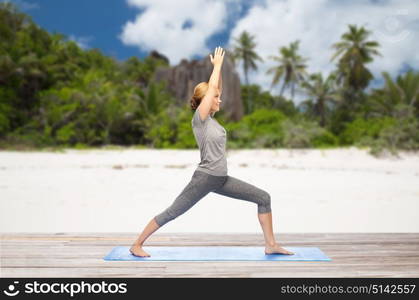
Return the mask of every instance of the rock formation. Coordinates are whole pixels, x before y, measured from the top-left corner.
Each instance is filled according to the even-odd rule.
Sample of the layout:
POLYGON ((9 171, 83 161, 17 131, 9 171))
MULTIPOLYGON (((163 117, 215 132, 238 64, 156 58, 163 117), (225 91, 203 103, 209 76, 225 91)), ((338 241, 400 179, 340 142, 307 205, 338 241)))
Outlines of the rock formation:
POLYGON ((169 64, 169 59, 164 55, 155 50, 152 50, 149 55, 151 57, 155 59, 159 59, 162 60, 168 64, 169 64))
MULTIPOLYGON (((201 60, 193 60, 189 61, 184 58, 177 66, 171 67, 159 67, 154 74, 154 80, 159 81, 165 80, 170 91, 178 101, 177 103, 181 105, 185 103, 189 103, 189 100, 192 96, 193 90, 196 84, 203 81, 208 82, 213 68, 208 56, 201 60)), ((225 111, 227 118, 234 121, 238 121, 243 115, 243 107, 241 99, 240 79, 230 58, 226 55, 223 64, 222 70, 223 88, 221 97, 222 101, 219 109, 225 111)))

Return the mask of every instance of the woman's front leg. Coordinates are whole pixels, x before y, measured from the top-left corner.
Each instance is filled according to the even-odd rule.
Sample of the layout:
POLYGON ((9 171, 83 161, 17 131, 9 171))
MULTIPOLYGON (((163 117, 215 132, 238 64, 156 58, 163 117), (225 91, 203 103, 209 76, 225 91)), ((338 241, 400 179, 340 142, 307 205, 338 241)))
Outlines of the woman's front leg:
POLYGON ((258 218, 264 234, 265 242, 265 254, 275 254, 277 253, 282 254, 286 254, 290 255, 294 254, 294 253, 283 248, 278 244, 276 243, 273 231, 272 218, 272 212, 267 212, 269 213, 258 213, 258 218))
POLYGON ((287 254, 293 254, 293 253, 284 249, 277 244, 274 237, 272 221, 271 198, 270 194, 264 190, 244 181, 234 177, 228 176, 224 184, 213 192, 232 198, 252 202, 257 204, 258 218, 264 234, 265 242, 265 253, 268 254, 278 253, 287 254))

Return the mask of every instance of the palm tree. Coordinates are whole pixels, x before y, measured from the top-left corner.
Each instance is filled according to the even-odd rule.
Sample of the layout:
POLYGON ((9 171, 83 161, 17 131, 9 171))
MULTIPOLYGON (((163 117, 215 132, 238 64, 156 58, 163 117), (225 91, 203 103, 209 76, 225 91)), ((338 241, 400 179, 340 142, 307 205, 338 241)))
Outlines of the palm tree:
POLYGON ((246 99, 247 103, 246 108, 247 106, 250 114, 252 111, 252 104, 250 100, 250 90, 248 77, 248 73, 249 69, 257 70, 256 60, 263 62, 263 60, 254 50, 256 45, 254 41, 254 36, 251 36, 247 31, 243 31, 239 38, 235 38, 236 45, 234 45, 230 55, 234 66, 239 60, 243 61, 243 69, 245 77, 246 89, 247 96, 246 99))
POLYGON ((257 70, 257 66, 255 62, 257 60, 264 61, 254 50, 256 45, 254 41, 254 36, 250 35, 247 31, 243 31, 239 38, 235 38, 236 43, 233 47, 232 53, 233 55, 233 63, 239 60, 243 60, 243 70, 244 72, 246 85, 249 85, 248 77, 248 73, 249 69, 257 70))
POLYGON ((337 79, 340 83, 343 79, 345 87, 358 91, 363 89, 368 86, 369 83, 373 76, 369 70, 365 66, 365 64, 371 62, 373 59, 373 55, 382 55, 375 49, 379 46, 379 42, 368 40, 367 39, 371 32, 362 27, 359 28, 355 25, 349 25, 349 32, 344 33, 341 37, 342 41, 336 43, 332 45, 332 48, 337 49, 331 59, 332 62, 336 57, 340 57, 338 64, 339 74, 337 79))
POLYGON ((268 56, 273 60, 279 64, 268 69, 266 73, 269 74, 274 73, 274 77, 271 85, 271 89, 274 85, 278 84, 279 80, 283 78, 283 82, 280 94, 281 97, 286 87, 291 87, 291 92, 292 98, 294 97, 295 85, 303 81, 306 75, 307 75, 305 61, 306 63, 307 59, 302 57, 297 53, 299 45, 299 40, 291 43, 289 48, 285 47, 281 47, 279 50, 280 56, 268 56))
POLYGON ((403 107, 413 113, 416 105, 417 115, 419 112, 418 106, 419 102, 419 73, 411 70, 403 75, 398 75, 394 82, 387 72, 383 72, 382 74, 385 80, 385 86, 381 89, 377 89, 373 91, 369 99, 369 104, 372 114, 380 116, 401 117, 407 117, 407 112, 401 112, 394 109, 397 107, 403 107), (405 115, 396 115, 401 113, 405 115))
POLYGON ((301 85, 306 92, 310 98, 314 99, 314 104, 312 108, 312 113, 316 116, 320 116, 320 126, 324 127, 326 123, 326 116, 327 104, 330 102, 339 102, 340 98, 339 94, 336 89, 335 84, 336 77, 334 73, 329 74, 325 81, 321 73, 316 73, 309 76, 309 81, 303 81, 301 85))

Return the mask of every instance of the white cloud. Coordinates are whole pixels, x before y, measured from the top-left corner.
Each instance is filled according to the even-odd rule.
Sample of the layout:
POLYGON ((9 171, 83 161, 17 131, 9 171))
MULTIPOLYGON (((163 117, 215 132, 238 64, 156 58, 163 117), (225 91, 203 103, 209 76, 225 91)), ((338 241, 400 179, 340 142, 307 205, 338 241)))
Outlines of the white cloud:
MULTIPOLYGON (((308 73, 322 72, 325 77, 335 66, 335 62, 329 62, 334 52, 330 45, 340 40, 341 35, 348 31, 348 24, 362 25, 373 33, 368 39, 377 41, 382 45, 379 49, 383 57, 374 57, 374 62, 367 65, 376 78, 381 78, 381 72, 386 71, 395 76, 406 62, 415 68, 419 68, 418 34, 419 30, 419 8, 415 0, 351 1, 311 0, 252 0, 248 2, 237 0, 183 0, 177 1, 151 0, 127 0, 128 5, 142 10, 135 19, 127 22, 123 27, 119 37, 124 44, 135 46, 144 51, 156 49, 168 57, 173 66, 183 58, 189 59, 195 55, 207 55, 212 51, 205 44, 213 34, 231 31, 229 43, 223 47, 229 48, 235 38, 245 29, 254 35, 257 43, 256 51, 266 62, 258 63, 259 71, 249 73, 250 82, 260 84, 263 89, 269 89, 272 77, 266 74, 266 70, 274 64, 268 59, 268 55, 278 55, 280 46, 287 46, 296 39, 300 40, 300 54, 308 59, 308 73), (236 22, 243 9, 245 3, 254 3, 245 16, 236 22), (182 28, 184 24, 192 25, 182 28), (228 29, 226 25, 235 27, 228 29)), ((239 65, 238 70, 242 79, 245 78, 239 65)), ((296 103, 300 101, 302 97, 296 97, 296 103)), ((279 93, 279 87, 272 92, 279 93)))
POLYGON ((78 36, 80 37, 78 37, 72 34, 68 37, 68 39, 73 41, 76 42, 79 47, 83 49, 86 49, 90 47, 88 43, 89 43, 90 40, 92 40, 92 38, 91 36, 87 37, 78 36))
MULTIPOLYGON (((375 57, 374 62, 367 65, 376 77, 381 77, 381 71, 388 71, 392 74, 396 74, 405 62, 416 68, 419 68, 419 40, 417 35, 419 24, 419 8, 415 0, 409 1, 392 0, 373 3, 366 1, 353 1, 349 2, 320 0, 293 0, 279 1, 267 0, 252 7, 246 16, 237 23, 231 34, 229 45, 233 44, 233 38, 238 36, 244 29, 254 35, 257 44, 256 51, 266 62, 258 63, 259 71, 249 73, 249 79, 253 83, 258 83, 265 89, 269 89, 272 77, 265 74, 266 70, 273 65, 272 61, 266 58, 270 55, 279 55, 278 49, 282 46, 288 46, 291 42, 300 39, 300 54, 310 59, 307 63, 309 72, 322 72, 324 76, 333 69, 335 62, 330 63, 330 59, 334 52, 330 45, 340 40, 340 36, 348 30, 348 24, 363 25, 373 33, 368 39, 378 41, 382 46, 378 49, 384 57, 375 57)), ((242 78, 244 78, 243 72, 239 69, 242 78)))
POLYGON ((167 56, 170 60, 171 64, 176 64, 183 58, 189 58, 196 54, 202 55, 203 53, 210 52, 206 45, 206 40, 214 34, 225 29, 226 24, 227 10, 226 2, 221 1, 191 0, 165 1, 163 0, 129 0, 126 2, 130 5, 144 10, 141 14, 137 15, 136 19, 125 24, 119 37, 124 44, 137 46, 143 50, 148 51, 155 49, 167 56), (185 24, 188 24, 192 26, 183 27, 185 24))

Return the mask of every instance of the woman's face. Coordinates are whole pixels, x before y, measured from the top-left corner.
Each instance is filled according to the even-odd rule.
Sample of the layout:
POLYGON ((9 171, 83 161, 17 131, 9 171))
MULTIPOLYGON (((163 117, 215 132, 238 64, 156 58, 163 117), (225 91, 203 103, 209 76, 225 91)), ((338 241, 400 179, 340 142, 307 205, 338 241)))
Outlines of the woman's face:
POLYGON ((211 111, 216 112, 220 110, 220 103, 222 102, 221 98, 221 94, 218 88, 217 91, 213 99, 213 104, 211 108, 211 111))

